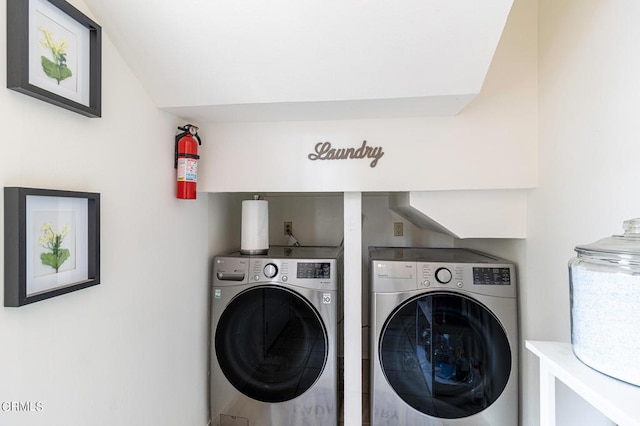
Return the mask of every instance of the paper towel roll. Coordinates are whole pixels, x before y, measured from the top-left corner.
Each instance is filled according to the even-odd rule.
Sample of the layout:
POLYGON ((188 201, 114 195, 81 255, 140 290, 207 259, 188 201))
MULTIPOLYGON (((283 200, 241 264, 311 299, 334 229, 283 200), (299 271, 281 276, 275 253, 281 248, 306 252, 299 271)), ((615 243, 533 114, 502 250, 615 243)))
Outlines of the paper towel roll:
POLYGON ((268 202, 265 200, 243 200, 242 206, 241 254, 268 254, 269 240, 268 229, 269 225, 268 214, 268 202))

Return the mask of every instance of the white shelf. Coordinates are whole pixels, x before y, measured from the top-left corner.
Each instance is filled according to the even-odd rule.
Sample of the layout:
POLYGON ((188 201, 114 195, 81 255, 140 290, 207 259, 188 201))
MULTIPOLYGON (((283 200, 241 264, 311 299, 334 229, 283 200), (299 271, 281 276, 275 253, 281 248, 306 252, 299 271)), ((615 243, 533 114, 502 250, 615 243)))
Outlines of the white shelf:
MULTIPOLYGON (((555 378, 561 381, 619 426, 640 426, 640 387, 628 384, 600 373, 583 364, 572 352, 571 344, 558 342, 525 341, 526 348, 540 358, 540 426, 555 426, 555 378)), ((633 354, 629 360, 633 362, 633 354)))

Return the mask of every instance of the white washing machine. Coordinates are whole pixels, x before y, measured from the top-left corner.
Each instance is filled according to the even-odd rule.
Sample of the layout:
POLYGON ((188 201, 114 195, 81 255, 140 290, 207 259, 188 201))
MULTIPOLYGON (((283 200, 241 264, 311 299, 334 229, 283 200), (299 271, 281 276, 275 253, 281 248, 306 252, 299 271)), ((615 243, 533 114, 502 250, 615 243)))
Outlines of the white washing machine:
POLYGON ((518 424, 518 327, 516 277, 515 266, 509 262, 484 253, 465 249, 403 248, 386 248, 370 247, 371 308, 370 389, 372 426, 463 426, 513 426, 518 424))
POLYGON ((342 252, 340 248, 328 247, 293 247, 273 246, 266 255, 250 256, 233 253, 215 258, 213 268, 212 299, 211 402, 212 424, 218 426, 261 426, 336 425, 338 417, 337 336, 337 320, 338 288, 340 281, 342 252))

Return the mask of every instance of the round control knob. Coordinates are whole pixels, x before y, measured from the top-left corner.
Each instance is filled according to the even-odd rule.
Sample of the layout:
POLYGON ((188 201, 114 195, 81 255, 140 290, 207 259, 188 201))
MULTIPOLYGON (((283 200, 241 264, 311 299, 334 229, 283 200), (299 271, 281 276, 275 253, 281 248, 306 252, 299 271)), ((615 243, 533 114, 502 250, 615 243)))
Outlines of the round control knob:
POLYGON ((425 287, 429 287, 431 284, 429 280, 424 280, 422 283, 423 286, 425 287))
POLYGON ((446 284, 450 282, 452 278, 452 275, 451 271, 446 268, 440 268, 436 270, 435 275, 437 281, 443 284, 446 284))
POLYGON ((272 263, 269 263, 264 266, 263 271, 264 275, 268 278, 273 278, 277 275, 278 271, 278 269, 276 265, 272 263))

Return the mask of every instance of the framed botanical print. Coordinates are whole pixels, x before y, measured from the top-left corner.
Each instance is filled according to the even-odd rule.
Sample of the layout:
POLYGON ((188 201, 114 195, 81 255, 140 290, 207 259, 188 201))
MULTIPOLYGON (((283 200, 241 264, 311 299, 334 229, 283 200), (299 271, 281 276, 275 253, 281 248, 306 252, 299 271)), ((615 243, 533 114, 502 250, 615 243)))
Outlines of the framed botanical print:
POLYGON ((15 307, 42 300, 98 284, 100 280, 100 195, 95 193, 15 187, 4 187, 5 205, 5 306, 15 307))

